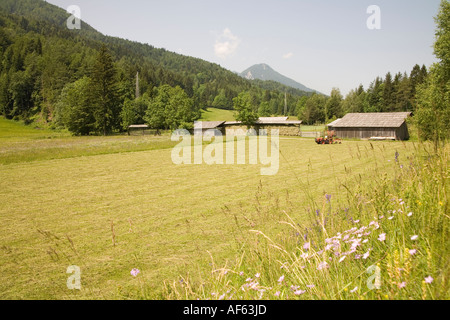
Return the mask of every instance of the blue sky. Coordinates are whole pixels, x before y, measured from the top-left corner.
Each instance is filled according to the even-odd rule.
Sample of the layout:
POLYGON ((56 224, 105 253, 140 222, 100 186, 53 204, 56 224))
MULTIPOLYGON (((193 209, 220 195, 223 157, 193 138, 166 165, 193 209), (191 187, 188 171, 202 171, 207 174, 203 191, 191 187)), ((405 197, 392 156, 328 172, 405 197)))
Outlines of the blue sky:
POLYGON ((81 10, 81 18, 102 33, 144 43, 219 64, 228 70, 240 72, 256 63, 266 63, 279 72, 309 87, 328 95, 333 87, 339 88, 344 95, 361 84, 366 88, 378 76, 383 76, 387 73, 410 72, 415 64, 430 66, 436 60, 432 50, 435 28, 434 18, 438 12, 440 0, 304 0, 281 0, 276 1, 260 0, 221 1, 211 0, 166 0, 162 1, 126 0, 47 0, 49 2, 65 9, 70 5, 78 5, 81 10), (381 29, 368 29, 367 22, 372 14, 366 12, 369 5, 377 5, 380 9, 381 29))

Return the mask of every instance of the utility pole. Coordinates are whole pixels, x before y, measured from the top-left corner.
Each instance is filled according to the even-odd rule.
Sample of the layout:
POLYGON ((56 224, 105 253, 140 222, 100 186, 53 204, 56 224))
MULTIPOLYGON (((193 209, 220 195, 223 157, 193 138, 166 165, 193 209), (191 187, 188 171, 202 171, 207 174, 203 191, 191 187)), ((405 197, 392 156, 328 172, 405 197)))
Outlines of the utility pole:
POLYGON ((287 94, 285 90, 285 104, 284 111, 284 115, 287 115, 287 94))
POLYGON ((137 100, 140 96, 139 85, 139 72, 137 72, 136 77, 136 89, 135 96, 137 100))

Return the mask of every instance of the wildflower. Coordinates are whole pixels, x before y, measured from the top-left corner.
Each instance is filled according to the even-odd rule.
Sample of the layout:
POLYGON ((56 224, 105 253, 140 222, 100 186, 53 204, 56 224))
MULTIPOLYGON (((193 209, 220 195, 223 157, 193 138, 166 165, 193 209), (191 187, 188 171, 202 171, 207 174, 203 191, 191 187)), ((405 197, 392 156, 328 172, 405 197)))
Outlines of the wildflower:
POLYGON ((362 241, 362 243, 366 243, 370 240, 366 239, 362 241))
POLYGON ((310 242, 306 242, 303 246, 303 248, 304 250, 308 250, 310 247, 310 242))
POLYGON ((291 285, 290 288, 293 292, 294 291, 299 290, 300 287, 298 286, 291 285))
POLYGON ((274 295, 278 297, 279 295, 280 297, 281 292, 279 291, 277 291, 274 295))
POLYGON ((410 212, 406 215, 409 217, 413 215, 413 212, 410 212))
POLYGON ((317 270, 321 270, 325 268, 328 268, 328 263, 324 261, 322 262, 318 265, 317 270))
POLYGON ((381 241, 385 241, 386 237, 386 235, 387 234, 383 233, 379 235, 378 240, 381 241))
POLYGON ((340 258, 339 263, 340 263, 346 258, 345 254, 344 256, 340 258))
POLYGON ((393 216, 392 216, 387 219, 390 220, 391 220, 395 217, 393 216))
POLYGON ((356 292, 358 288, 358 286, 357 285, 356 287, 349 292, 353 293, 356 292))
POLYGON ((367 251, 363 256, 363 257, 361 258, 366 259, 369 257, 370 253, 370 251, 367 251))
POLYGON ((425 283, 431 284, 432 283, 434 279, 430 276, 429 276, 425 278, 425 283))
POLYGON ((352 249, 356 249, 356 248, 362 244, 360 244, 361 240, 362 239, 356 239, 354 240, 353 241, 353 242, 351 246, 352 249))
POLYGON ((293 293, 296 295, 301 295, 305 293, 307 291, 303 290, 298 290, 293 293))
POLYGON ((411 241, 412 239, 413 241, 418 239, 418 235, 414 235, 411 237, 411 241))
POLYGON ((371 222, 370 222, 369 226, 374 226, 375 230, 379 228, 379 226, 378 222, 374 221, 373 221, 371 222))
POLYGON ((278 280, 279 283, 282 283, 283 282, 285 277, 284 276, 283 274, 278 280))
POLYGON ((241 276, 245 275, 244 274, 244 272, 242 271, 238 274, 241 276))
POLYGON ((384 215, 383 215, 379 217, 379 219, 383 219, 384 217, 384 215))
POLYGON ((309 285, 306 285, 307 288, 313 288, 316 286, 313 284, 309 285))
POLYGON ((222 294, 219 298, 219 300, 223 300, 225 298, 225 294, 222 294))
POLYGON ((404 288, 406 286, 406 282, 403 282, 398 284, 398 288, 404 288))
POLYGON ((410 255, 412 255, 416 254, 417 250, 416 249, 412 249, 410 250, 409 251, 410 255))
POLYGON ((136 268, 133 268, 130 273, 131 273, 132 276, 136 277, 140 272, 140 270, 136 268))
POLYGON ((328 203, 329 201, 330 203, 331 197, 331 195, 330 194, 326 194, 325 197, 328 203))
POLYGON ((260 276, 260 273, 258 273, 254 276, 257 278, 261 277, 260 276))
POLYGON ((251 278, 248 278, 247 277, 246 282, 250 282, 254 279, 251 278))
POLYGON ((439 201, 439 205, 442 206, 443 206, 443 202, 441 201, 439 201))
POLYGON ((361 255, 359 254, 357 254, 353 257, 356 259, 360 259, 361 257, 361 255))

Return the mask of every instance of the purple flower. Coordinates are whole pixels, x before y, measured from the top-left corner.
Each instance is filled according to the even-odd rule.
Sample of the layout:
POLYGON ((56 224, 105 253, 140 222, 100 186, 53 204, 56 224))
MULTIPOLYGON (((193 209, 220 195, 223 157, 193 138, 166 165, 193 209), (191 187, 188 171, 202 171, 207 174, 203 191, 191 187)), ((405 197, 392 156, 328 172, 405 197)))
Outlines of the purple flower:
POLYGON ((321 270, 325 268, 328 268, 328 263, 324 261, 325 262, 322 262, 318 265, 317 270, 321 270))
POLYGON ((431 284, 432 283, 434 279, 430 276, 429 276, 425 278, 425 283, 431 284))
POLYGON ((133 268, 130 273, 131 273, 132 276, 136 277, 140 272, 140 270, 136 268, 133 268))
POLYGON ((331 195, 330 194, 326 194, 325 197, 328 203, 329 201, 330 203, 331 197, 331 195))
POLYGON ((309 250, 310 248, 310 242, 306 242, 303 246, 304 251, 305 250, 309 250))
POLYGON ((298 290, 293 292, 295 293, 293 294, 297 295, 301 295, 305 293, 307 291, 303 290, 298 290))

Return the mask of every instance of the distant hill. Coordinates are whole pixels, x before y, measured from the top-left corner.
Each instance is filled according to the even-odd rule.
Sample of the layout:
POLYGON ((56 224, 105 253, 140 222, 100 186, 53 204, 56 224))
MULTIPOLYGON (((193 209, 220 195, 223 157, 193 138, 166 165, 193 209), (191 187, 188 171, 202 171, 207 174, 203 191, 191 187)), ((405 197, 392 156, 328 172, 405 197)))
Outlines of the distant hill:
POLYGON ((283 75, 272 69, 269 65, 265 64, 256 64, 239 74, 245 78, 249 80, 257 80, 255 79, 266 81, 273 81, 278 82, 284 85, 308 92, 316 92, 316 90, 311 89, 302 84, 295 81, 283 75))

